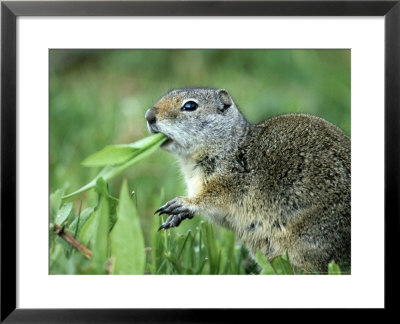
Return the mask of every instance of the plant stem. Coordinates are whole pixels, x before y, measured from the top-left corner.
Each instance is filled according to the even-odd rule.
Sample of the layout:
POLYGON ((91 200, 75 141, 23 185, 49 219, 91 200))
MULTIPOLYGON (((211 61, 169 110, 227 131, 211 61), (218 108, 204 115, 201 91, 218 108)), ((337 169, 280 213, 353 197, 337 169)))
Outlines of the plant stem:
POLYGON ((65 230, 65 228, 57 224, 54 224, 54 232, 72 246, 83 254, 86 258, 91 259, 92 257, 92 251, 90 250, 85 246, 73 237, 70 233, 65 230))

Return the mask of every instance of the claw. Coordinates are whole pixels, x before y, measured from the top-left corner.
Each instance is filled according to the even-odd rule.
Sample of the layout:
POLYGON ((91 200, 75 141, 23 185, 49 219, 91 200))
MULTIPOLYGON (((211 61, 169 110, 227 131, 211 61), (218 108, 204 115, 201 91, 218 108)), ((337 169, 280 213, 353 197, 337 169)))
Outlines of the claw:
POLYGON ((187 208, 183 206, 179 198, 175 198, 156 210, 155 215, 158 213, 159 215, 168 214, 169 216, 162 225, 158 228, 157 233, 162 229, 166 230, 167 229, 173 227, 177 227, 183 220, 187 218, 191 219, 194 215, 187 208))
POLYGON ((175 215, 172 215, 168 217, 162 225, 158 228, 157 232, 158 232, 162 229, 168 229, 170 226, 171 228, 170 223, 171 221, 174 216, 175 215))
POLYGON ((154 215, 155 215, 161 211, 164 207, 165 205, 157 209, 154 213, 154 215))
POLYGON ((166 221, 159 227, 157 231, 159 231, 162 229, 167 229, 173 227, 177 227, 184 219, 189 218, 193 218, 193 217, 190 213, 186 212, 185 213, 181 213, 176 215, 172 215, 168 217, 166 221))
POLYGON ((155 211, 154 215, 158 213, 160 214, 158 215, 167 214, 171 211, 177 207, 181 206, 180 205, 176 198, 168 202, 159 208, 155 211))

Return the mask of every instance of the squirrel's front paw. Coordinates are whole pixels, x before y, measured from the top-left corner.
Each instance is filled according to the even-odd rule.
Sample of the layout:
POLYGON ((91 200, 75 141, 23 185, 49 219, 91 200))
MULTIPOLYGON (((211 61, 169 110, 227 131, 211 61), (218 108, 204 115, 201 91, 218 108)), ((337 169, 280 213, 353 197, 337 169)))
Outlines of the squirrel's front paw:
POLYGON ((191 219, 194 215, 192 211, 187 207, 185 207, 184 201, 185 197, 177 197, 172 200, 168 202, 157 210, 155 214, 159 213, 159 215, 165 214, 169 215, 165 222, 159 227, 158 232, 162 229, 167 229, 173 227, 177 227, 183 220, 187 218, 191 219))

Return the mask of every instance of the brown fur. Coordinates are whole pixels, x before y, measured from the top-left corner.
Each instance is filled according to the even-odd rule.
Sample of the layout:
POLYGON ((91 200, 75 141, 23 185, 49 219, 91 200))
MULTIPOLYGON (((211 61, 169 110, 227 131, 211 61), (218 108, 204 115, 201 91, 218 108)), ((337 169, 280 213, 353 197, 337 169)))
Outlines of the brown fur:
POLYGON ((199 213, 216 223, 231 230, 246 243, 252 253, 259 250, 270 259, 287 251, 294 267, 326 272, 328 263, 333 260, 346 268, 350 263, 350 185, 351 181, 350 160, 350 139, 339 128, 320 118, 302 114, 292 114, 275 117, 258 124, 249 124, 239 111, 233 101, 227 106, 231 99, 226 90, 202 88, 187 88, 169 92, 152 108, 157 110, 157 122, 150 128, 154 132, 162 132, 174 140, 163 148, 178 155, 188 187, 189 197, 178 197, 180 204, 193 214, 199 213), (199 105, 196 111, 187 112, 179 110, 188 98, 195 98, 199 105))

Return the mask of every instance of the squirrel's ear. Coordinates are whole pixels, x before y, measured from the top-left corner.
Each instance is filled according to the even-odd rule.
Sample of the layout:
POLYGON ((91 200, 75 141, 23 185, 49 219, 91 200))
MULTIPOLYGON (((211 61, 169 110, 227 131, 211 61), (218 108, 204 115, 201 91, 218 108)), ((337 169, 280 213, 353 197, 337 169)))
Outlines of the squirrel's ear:
POLYGON ((227 90, 223 89, 219 89, 221 90, 218 90, 218 96, 222 104, 222 105, 217 108, 222 112, 223 112, 230 107, 233 103, 232 99, 227 90))

